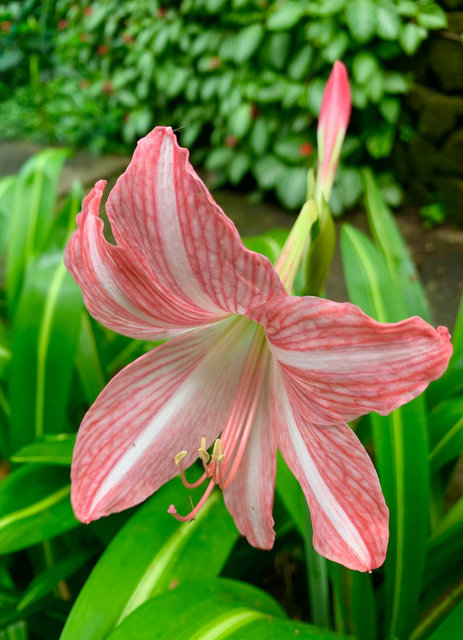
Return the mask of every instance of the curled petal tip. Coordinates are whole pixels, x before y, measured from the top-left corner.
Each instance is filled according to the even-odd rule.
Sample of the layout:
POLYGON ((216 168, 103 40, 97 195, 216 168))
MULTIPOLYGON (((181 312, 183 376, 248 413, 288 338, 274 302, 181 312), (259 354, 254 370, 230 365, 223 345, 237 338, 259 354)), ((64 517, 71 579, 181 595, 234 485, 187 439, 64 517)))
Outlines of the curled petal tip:
POLYGON ((438 376, 438 377, 444 373, 447 368, 448 364, 453 352, 453 347, 451 341, 451 336, 447 328, 443 326, 438 326, 436 330, 439 337, 442 349, 442 369, 438 376))
POLYGON ((71 500, 72 505, 75 517, 81 522, 87 524, 98 518, 94 516, 90 514, 77 503, 73 500, 71 500))

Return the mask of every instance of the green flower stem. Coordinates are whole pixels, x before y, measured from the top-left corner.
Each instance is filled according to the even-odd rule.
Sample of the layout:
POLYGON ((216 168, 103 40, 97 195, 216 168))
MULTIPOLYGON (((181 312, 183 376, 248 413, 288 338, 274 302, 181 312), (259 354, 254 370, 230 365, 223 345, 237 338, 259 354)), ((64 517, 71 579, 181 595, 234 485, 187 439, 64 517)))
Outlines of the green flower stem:
POLYGON ((317 626, 328 629, 332 628, 330 612, 330 601, 328 577, 327 564, 327 560, 316 552, 313 546, 313 530, 309 511, 307 505, 306 507, 305 553, 309 597, 311 616, 311 622, 317 626))

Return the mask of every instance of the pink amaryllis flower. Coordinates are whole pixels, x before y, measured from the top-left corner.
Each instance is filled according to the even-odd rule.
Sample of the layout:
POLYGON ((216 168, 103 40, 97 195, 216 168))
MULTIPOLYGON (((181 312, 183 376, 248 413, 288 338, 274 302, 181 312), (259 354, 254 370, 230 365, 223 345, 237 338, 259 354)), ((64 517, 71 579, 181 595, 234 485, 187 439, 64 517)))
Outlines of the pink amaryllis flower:
POLYGON ((86 198, 66 251, 65 264, 81 288, 87 308, 98 321, 118 333, 144 340, 170 339, 129 365, 113 378, 84 417, 77 439, 72 466, 72 503, 77 517, 85 522, 137 505, 180 471, 187 486, 184 470, 200 457, 205 469, 201 480, 207 484, 204 496, 190 514, 180 516, 172 505, 169 511, 180 520, 194 517, 216 484, 223 489, 225 502, 241 533, 256 547, 270 549, 274 540, 272 512, 277 447, 303 488, 312 516, 315 548, 323 555, 354 569, 367 571, 383 563, 388 537, 388 513, 374 468, 365 450, 346 422, 373 410, 385 415, 416 396, 445 370, 451 351, 447 329, 435 329, 417 316, 395 324, 379 324, 353 305, 312 297, 294 297, 288 293, 305 244, 293 234, 274 268, 268 259, 245 248, 233 223, 226 217, 190 165, 187 151, 179 146, 171 128, 157 127, 139 143, 131 163, 108 197, 106 208, 116 245, 105 240, 99 208, 105 182, 99 181, 86 198))

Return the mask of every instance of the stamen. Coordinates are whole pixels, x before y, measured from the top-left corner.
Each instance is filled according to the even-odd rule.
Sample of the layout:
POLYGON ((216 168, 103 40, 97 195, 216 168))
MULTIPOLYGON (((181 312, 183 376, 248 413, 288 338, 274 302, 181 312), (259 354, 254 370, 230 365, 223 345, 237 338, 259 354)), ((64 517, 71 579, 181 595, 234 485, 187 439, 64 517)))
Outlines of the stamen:
POLYGON ((185 487, 191 489, 196 488, 203 483, 207 476, 206 472, 196 481, 192 483, 188 482, 186 478, 184 470, 182 461, 187 454, 187 450, 183 450, 176 454, 174 459, 175 463, 180 469, 180 475, 183 483, 185 487))
POLYGON ((217 439, 214 444, 212 456, 212 462, 216 462, 217 461, 221 462, 224 460, 224 456, 222 450, 221 440, 217 439))
POLYGON ((178 453, 175 456, 174 460, 176 465, 179 466, 184 457, 187 455, 187 451, 185 450, 183 450, 178 453))
POLYGON ((216 481, 219 486, 222 491, 224 487, 223 474, 222 467, 223 467, 222 463, 224 458, 223 454, 216 465, 216 477, 217 475, 216 481))
POLYGON ((208 476, 207 472, 206 471, 202 474, 198 480, 192 483, 189 482, 186 478, 185 473, 183 469, 181 469, 180 472, 181 477, 183 485, 187 488, 192 489, 199 487, 204 481, 208 476))
POLYGON ((172 504, 168 509, 168 513, 181 522, 191 521, 197 514, 205 503, 215 485, 214 480, 211 480, 201 499, 198 503, 187 516, 180 516, 177 512, 176 507, 172 504))
POLYGON ((202 436, 201 440, 201 444, 199 449, 198 447, 198 454, 204 465, 207 465, 209 461, 210 457, 210 456, 206 448, 206 438, 202 436))

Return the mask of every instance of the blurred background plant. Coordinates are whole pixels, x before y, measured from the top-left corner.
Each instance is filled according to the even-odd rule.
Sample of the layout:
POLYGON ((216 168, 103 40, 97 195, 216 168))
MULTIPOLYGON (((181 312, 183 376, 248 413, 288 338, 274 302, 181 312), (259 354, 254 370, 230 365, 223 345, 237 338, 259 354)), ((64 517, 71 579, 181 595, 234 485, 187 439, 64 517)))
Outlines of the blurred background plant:
MULTIPOLYGON (((447 15, 439 4, 431 0, 184 0, 180 2, 102 0, 94 1, 50 0, 46 2, 29 1, 4 3, 0 11, 1 42, 4 50, 0 65, 0 115, 3 137, 31 137, 41 141, 90 148, 94 153, 128 149, 155 124, 169 124, 182 130, 182 144, 192 149, 194 162, 211 171, 211 185, 242 184, 257 197, 268 191, 275 192, 286 209, 297 209, 304 201, 306 170, 315 164, 315 124, 325 80, 333 62, 341 57, 350 70, 355 113, 344 148, 344 163, 338 175, 330 206, 336 215, 358 203, 362 191, 361 166, 374 162, 385 199, 392 205, 399 204, 403 193, 390 158, 394 143, 400 137, 408 143, 415 132, 414 123, 401 120, 404 98, 412 85, 414 74, 408 56, 414 56, 431 31, 447 28, 447 15)), ((399 182, 406 183, 408 175, 401 174, 399 182)))

